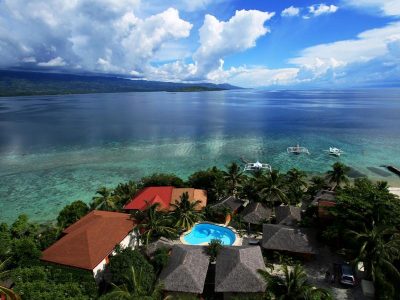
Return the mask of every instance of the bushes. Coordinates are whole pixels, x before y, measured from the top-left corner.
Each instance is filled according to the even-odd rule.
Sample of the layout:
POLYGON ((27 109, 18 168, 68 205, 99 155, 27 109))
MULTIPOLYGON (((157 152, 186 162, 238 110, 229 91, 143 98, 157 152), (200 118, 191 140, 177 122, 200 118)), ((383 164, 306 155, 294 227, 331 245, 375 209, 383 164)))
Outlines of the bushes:
POLYGON ((61 210, 57 218, 57 225, 61 228, 65 228, 74 223, 84 216, 89 212, 89 208, 86 203, 80 200, 77 200, 66 206, 61 210))

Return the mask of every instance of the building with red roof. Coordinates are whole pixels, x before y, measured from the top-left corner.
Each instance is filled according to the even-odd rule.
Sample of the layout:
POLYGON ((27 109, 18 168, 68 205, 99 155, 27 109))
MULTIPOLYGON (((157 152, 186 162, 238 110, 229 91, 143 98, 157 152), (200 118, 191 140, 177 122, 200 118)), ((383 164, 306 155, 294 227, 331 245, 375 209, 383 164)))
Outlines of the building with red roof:
POLYGON ((64 236, 48 248, 42 252, 41 260, 47 262, 83 269, 92 271, 95 277, 98 278, 108 262, 109 256, 113 254, 116 245, 120 245, 122 248, 129 247, 133 248, 136 244, 136 236, 133 230, 135 225, 129 214, 94 210, 89 213, 78 221, 67 228, 63 232, 64 236))
POLYGON ((131 201, 124 206, 124 209, 129 211, 132 210, 145 210, 147 207, 157 203, 159 204, 159 210, 173 210, 173 206, 171 204, 179 202, 181 197, 184 193, 188 193, 189 201, 193 202, 196 201, 200 201, 198 205, 197 204, 197 209, 201 210, 206 206, 207 202, 207 192, 203 190, 191 188, 176 188, 172 186, 162 186, 160 187, 146 187, 133 197, 131 201))

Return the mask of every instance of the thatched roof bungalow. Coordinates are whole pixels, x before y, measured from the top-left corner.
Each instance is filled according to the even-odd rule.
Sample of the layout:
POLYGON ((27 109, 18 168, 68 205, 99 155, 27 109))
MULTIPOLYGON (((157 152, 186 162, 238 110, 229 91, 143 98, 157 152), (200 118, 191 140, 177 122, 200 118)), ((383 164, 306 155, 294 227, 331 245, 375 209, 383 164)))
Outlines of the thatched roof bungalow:
POLYGON ((301 208, 294 206, 279 206, 275 208, 276 223, 278 224, 290 226, 296 225, 297 223, 301 221, 301 208))

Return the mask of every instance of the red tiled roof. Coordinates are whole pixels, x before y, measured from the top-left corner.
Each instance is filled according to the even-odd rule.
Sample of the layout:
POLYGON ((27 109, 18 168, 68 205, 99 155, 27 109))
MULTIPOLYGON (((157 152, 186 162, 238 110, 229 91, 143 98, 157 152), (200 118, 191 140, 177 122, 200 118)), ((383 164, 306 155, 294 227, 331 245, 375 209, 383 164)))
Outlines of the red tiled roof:
POLYGON ((124 206, 124 209, 129 210, 144 210, 150 205, 156 203, 160 204, 159 210, 170 210, 174 208, 169 204, 174 203, 180 200, 180 196, 187 191, 189 197, 189 201, 200 201, 196 208, 201 209, 205 207, 207 203, 207 194, 205 190, 200 190, 192 188, 176 188, 172 186, 165 186, 161 187, 148 187, 139 192, 129 203, 124 206))
POLYGON ((75 223, 64 230, 65 236, 43 251, 41 260, 84 269, 92 270, 106 257, 112 252, 116 245, 120 243, 134 228, 134 223, 130 218, 130 214, 94 210, 75 223))
POLYGON ((124 209, 131 210, 142 210, 146 209, 150 205, 156 203, 160 203, 160 209, 168 209, 171 201, 172 193, 174 186, 162 186, 160 187, 149 187, 145 188, 136 195, 129 203, 124 206, 124 209))

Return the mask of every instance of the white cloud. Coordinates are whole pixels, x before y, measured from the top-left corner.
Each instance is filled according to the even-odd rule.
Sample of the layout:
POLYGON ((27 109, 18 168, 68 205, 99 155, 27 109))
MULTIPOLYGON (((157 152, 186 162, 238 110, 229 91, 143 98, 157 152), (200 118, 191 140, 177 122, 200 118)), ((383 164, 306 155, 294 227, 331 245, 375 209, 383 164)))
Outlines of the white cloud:
POLYGON ((221 59, 230 54, 241 52, 255 46, 258 38, 270 31, 264 25, 265 22, 273 17, 274 13, 265 12, 254 10, 241 10, 236 12, 228 22, 220 21, 212 15, 206 15, 204 22, 199 31, 200 39, 200 46, 192 57, 197 66, 196 76, 200 78, 205 77, 211 71, 218 69, 221 59))
POLYGON ((39 62, 37 65, 41 67, 61 67, 66 66, 66 62, 61 57, 57 57, 45 62, 39 62))
POLYGON ((315 17, 322 15, 330 14, 335 13, 338 9, 338 7, 334 5, 327 5, 322 3, 320 4, 316 4, 308 7, 309 14, 306 17, 314 16, 315 17))
POLYGON ((282 11, 281 14, 282 17, 289 17, 298 16, 300 13, 300 8, 292 6, 291 6, 287 8, 282 11))
POLYGON ((342 0, 342 2, 346 5, 357 8, 373 10, 375 13, 378 8, 382 14, 388 16, 400 16, 400 1, 398 0, 342 0))
POLYGON ((133 71, 142 73, 150 62, 164 45, 189 36, 192 24, 180 18, 178 10, 170 8, 146 17, 140 17, 134 12, 139 11, 143 15, 139 0, 77 0, 60 2, 56 0, 31 0, 27 2, 23 0, 5 0, 0 2, 0 63, 1 67, 20 66, 30 62, 25 59, 33 56, 38 62, 37 67, 67 67, 73 69, 80 68, 87 71, 124 73, 128 74, 133 71))

